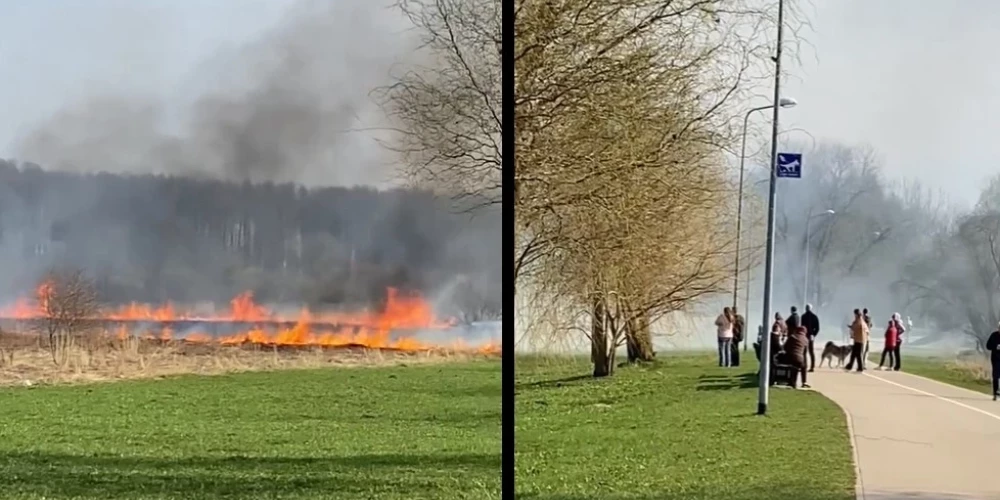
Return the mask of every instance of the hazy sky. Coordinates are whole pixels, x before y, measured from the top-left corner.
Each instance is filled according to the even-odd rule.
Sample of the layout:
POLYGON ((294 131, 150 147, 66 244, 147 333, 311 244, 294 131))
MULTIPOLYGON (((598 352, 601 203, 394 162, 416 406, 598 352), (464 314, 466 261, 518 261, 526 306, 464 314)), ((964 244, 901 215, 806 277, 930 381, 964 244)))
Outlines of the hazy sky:
POLYGON ((369 93, 387 82, 399 61, 410 56, 415 46, 401 15, 388 0, 75 0, 0 1, 0 110, 0 154, 53 167, 81 170, 148 171, 175 173, 205 173, 241 180, 287 180, 324 185, 383 184, 399 179, 391 155, 376 143, 374 134, 355 130, 379 125, 381 113, 369 93))
MULTIPOLYGON (((869 143, 881 153, 890 176, 912 176, 947 192, 955 201, 974 200, 984 179, 1000 167, 1000 125, 990 118, 1000 115, 1000 66, 987 62, 1000 44, 1000 1, 966 0, 951 2, 916 2, 912 0, 811 0, 812 30, 802 33, 812 46, 806 48, 794 80, 786 82, 786 94, 798 98, 800 106, 783 113, 783 128, 803 127, 819 139, 869 143)), ((179 99, 191 85, 210 84, 189 78, 204 61, 224 50, 234 49, 276 23, 294 0, 13 0, 0 2, 0 119, 0 155, 13 156, 12 142, 63 105, 96 92, 152 93, 167 99, 179 99)))
POLYGON ((0 2, 0 101, 5 118, 0 123, 0 140, 5 155, 9 155, 12 141, 64 105, 93 95, 117 90, 128 93, 153 94, 167 99, 183 93, 181 86, 193 84, 186 77, 201 63, 220 51, 236 48, 275 24, 294 1, 290 0, 141 0, 37 0, 0 2))
POLYGON ((990 62, 1000 44, 1000 32, 995 29, 1000 19, 1000 2, 985 0, 964 0, 952 2, 920 2, 909 0, 812 0, 812 30, 802 34, 814 47, 805 47, 801 67, 794 70, 798 77, 788 82, 786 94, 798 98, 799 106, 782 114, 783 127, 802 127, 819 139, 870 143, 881 155, 887 172, 894 176, 911 176, 946 192, 954 201, 964 205, 973 204, 985 177, 1000 172, 1000 107, 1000 66, 990 62))

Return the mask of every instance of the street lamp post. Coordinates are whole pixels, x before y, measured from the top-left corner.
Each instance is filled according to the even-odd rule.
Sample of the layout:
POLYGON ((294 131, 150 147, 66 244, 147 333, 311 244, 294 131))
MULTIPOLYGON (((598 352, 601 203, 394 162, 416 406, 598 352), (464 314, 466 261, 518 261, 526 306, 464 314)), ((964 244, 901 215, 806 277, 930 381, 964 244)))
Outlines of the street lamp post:
MULTIPOLYGON (((774 58, 775 66, 773 112, 771 140, 769 197, 768 195, 768 218, 762 316, 762 325, 769 324, 772 293, 774 249, 776 197, 777 179, 777 141, 779 121, 781 60, 783 39, 783 0, 778 0, 776 54, 774 58)), ((759 380, 758 405, 757 413, 762 416, 767 412, 770 378, 770 339, 766 334, 761 342, 761 358, 759 380)))
MULTIPOLYGON (((750 109, 745 115, 742 132, 740 164, 737 223, 736 232, 734 274, 733 297, 733 310, 737 310, 740 268, 740 256, 742 229, 742 216, 744 189, 746 146, 746 141, 749 117, 752 113, 772 108, 770 105, 750 109)), ((742 312, 746 319, 749 313, 750 289, 749 269, 746 284, 746 306, 742 312)), ((779 100, 779 106, 786 108, 796 107, 797 102, 794 98, 784 97, 779 100)), ((749 342, 744 339, 744 352, 746 352, 749 342)))
POLYGON ((807 216, 805 232, 805 263, 804 274, 803 297, 803 308, 808 302, 808 284, 810 257, 810 236, 810 223, 812 218, 827 215, 834 215, 837 213, 833 210, 829 209, 819 214, 811 214, 807 216))
MULTIPOLYGON (((740 254, 743 200, 744 192, 746 136, 747 138, 748 121, 751 114, 755 112, 770 109, 774 106, 772 105, 758 107, 751 109, 745 114, 742 133, 742 140, 740 160, 740 171, 738 197, 737 223, 736 232, 734 274, 733 297, 733 308, 737 308, 739 286, 740 262, 740 254)), ((797 101, 794 98, 784 97, 779 99, 778 105, 785 108, 790 108, 797 105, 797 101)), ((744 315, 748 313, 748 311, 744 311, 744 315)))

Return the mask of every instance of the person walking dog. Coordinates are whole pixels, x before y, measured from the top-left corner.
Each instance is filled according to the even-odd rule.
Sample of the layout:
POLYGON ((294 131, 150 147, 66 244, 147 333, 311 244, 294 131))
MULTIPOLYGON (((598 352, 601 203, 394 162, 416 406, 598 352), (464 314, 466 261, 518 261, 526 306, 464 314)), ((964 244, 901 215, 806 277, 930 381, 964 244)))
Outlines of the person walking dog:
POLYGON ((860 310, 855 308, 854 313, 854 320, 850 326, 851 334, 853 342, 850 359, 845 368, 848 372, 854 367, 854 363, 857 362, 857 372, 864 372, 864 349, 868 340, 869 330, 860 310))

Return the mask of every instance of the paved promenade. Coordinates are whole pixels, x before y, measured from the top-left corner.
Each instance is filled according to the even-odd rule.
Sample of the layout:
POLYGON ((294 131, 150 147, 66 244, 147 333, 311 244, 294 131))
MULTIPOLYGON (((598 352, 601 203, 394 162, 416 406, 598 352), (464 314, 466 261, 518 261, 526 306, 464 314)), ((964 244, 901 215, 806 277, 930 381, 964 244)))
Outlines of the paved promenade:
POLYGON ((895 500, 914 499, 938 500, 981 499, 1000 500, 1000 402, 994 402, 989 396, 900 372, 868 371, 862 374, 827 368, 819 368, 809 377, 812 387, 838 403, 846 411, 853 436, 859 475, 858 498, 866 500, 895 500))

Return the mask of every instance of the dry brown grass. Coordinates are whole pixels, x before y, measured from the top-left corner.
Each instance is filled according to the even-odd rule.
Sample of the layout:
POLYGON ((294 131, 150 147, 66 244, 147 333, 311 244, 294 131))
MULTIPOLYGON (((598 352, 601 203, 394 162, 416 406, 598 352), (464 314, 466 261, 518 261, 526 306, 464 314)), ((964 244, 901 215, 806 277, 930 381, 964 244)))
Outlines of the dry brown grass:
POLYGON ((953 368, 961 372, 966 376, 974 380, 986 382, 990 382, 992 377, 992 367, 989 358, 977 353, 974 352, 960 355, 951 364, 953 368))
POLYGON ((910 373, 979 392, 991 393, 991 364, 988 357, 980 353, 970 351, 942 357, 925 357, 917 356, 903 357, 903 370, 910 373))
POLYGON ((239 372, 318 368, 325 367, 352 367, 459 361, 472 359, 476 354, 448 352, 408 352, 366 349, 283 348, 258 346, 226 346, 215 344, 194 344, 181 341, 161 341, 130 338, 122 340, 107 338, 71 341, 60 346, 59 363, 54 363, 51 351, 34 336, 0 333, 0 386, 102 382, 116 380, 157 378, 186 374, 211 375, 239 372))

